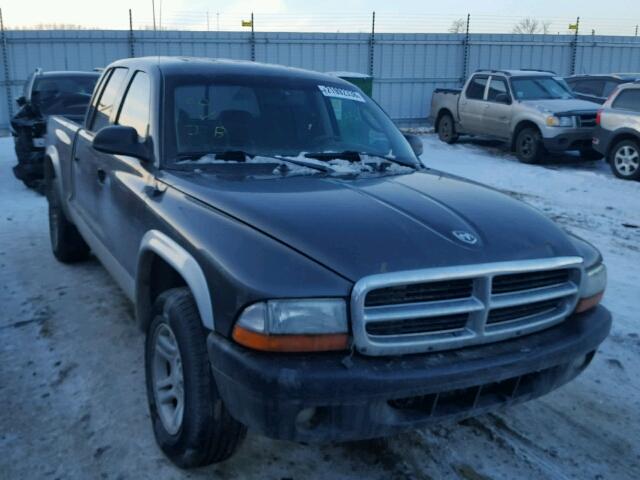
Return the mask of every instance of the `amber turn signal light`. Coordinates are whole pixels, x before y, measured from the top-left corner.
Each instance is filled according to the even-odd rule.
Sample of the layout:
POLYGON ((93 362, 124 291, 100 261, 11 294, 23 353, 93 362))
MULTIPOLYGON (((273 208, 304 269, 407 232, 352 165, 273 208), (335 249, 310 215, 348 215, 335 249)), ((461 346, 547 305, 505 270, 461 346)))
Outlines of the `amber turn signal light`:
POLYGON ((603 297, 604 292, 601 292, 591 297, 580 299, 580 300, 575 310, 575 313, 581 313, 586 311, 598 305, 603 297))
POLYGON ((248 330, 236 325, 233 331, 232 338, 239 344, 255 350, 274 352, 286 352, 291 353, 347 350, 349 345, 349 338, 347 334, 306 334, 268 335, 248 330))

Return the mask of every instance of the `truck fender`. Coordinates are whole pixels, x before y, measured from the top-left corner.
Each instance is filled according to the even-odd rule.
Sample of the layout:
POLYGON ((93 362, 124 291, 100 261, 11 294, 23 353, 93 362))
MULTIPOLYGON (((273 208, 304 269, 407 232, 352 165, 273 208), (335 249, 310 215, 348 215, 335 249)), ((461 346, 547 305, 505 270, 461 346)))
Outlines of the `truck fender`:
POLYGON ((176 242, 163 233, 157 230, 151 230, 146 233, 141 241, 138 258, 138 265, 136 277, 136 312, 138 320, 144 320, 150 313, 151 306, 144 299, 148 289, 145 278, 138 273, 146 271, 149 265, 144 264, 153 256, 147 254, 152 251, 174 268, 182 277, 190 289, 195 301, 204 327, 210 330, 214 330, 214 320, 210 294, 206 278, 202 269, 192 255, 176 242))
MULTIPOLYGON (((45 150, 45 161, 50 163, 53 171, 53 178, 52 182, 54 187, 59 195, 59 198, 64 198, 62 190, 62 172, 60 162, 60 158, 57 150, 54 145, 48 145, 45 150)), ((47 168, 48 168, 45 162, 45 170, 47 168)))

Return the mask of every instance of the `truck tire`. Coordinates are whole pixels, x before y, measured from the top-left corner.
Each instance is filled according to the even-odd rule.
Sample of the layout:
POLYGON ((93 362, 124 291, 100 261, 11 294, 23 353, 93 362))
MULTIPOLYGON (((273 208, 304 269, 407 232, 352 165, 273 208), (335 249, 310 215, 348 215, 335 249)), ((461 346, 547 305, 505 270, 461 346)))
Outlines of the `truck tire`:
POLYGON ((171 461, 182 468, 194 468, 226 460, 238 449, 246 434, 246 427, 231 417, 220 397, 210 367, 206 345, 207 332, 202 325, 194 299, 188 288, 175 288, 162 293, 154 303, 154 317, 148 328, 145 346, 145 363, 147 394, 154 435, 159 446, 171 461))
POLYGON ((458 138, 458 136, 455 130, 455 124, 453 118, 449 113, 445 113, 439 118, 437 125, 437 131, 439 139, 444 142, 448 144, 452 144, 456 142, 458 138))
POLYGON ((609 154, 609 161, 613 174, 618 178, 630 180, 640 180, 640 145, 637 141, 631 140, 623 140, 614 145, 609 154))
POLYGON ((518 158, 522 163, 533 164, 539 163, 543 158, 545 151, 542 142, 541 136, 538 130, 532 127, 526 127, 518 132, 515 143, 516 154, 518 158))
POLYGON ((74 225, 68 219, 60 203, 57 192, 50 183, 47 189, 49 226, 50 238, 52 251, 57 260, 63 263, 73 263, 85 260, 90 256, 90 249, 74 225))

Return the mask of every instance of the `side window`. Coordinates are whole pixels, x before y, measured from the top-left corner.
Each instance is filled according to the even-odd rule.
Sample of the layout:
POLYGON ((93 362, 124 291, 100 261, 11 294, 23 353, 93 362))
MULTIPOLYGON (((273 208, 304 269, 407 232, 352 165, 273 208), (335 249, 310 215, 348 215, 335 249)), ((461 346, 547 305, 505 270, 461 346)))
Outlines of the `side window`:
POLYGON ((617 87, 619 84, 619 82, 613 81, 606 81, 605 84, 602 97, 609 97, 617 87))
POLYGON ((120 125, 129 126, 135 128, 140 138, 144 139, 148 136, 150 96, 150 81, 147 74, 139 71, 135 73, 134 77, 130 83, 126 94, 116 123, 120 125))
POLYGON ((127 74, 128 69, 122 68, 115 68, 106 82, 104 89, 100 95, 96 105, 93 119, 91 124, 89 130, 96 132, 105 126, 109 125, 109 121, 115 105, 120 88, 127 74))
POLYGON ((627 110, 640 113, 640 89, 628 89, 622 91, 617 97, 613 103, 612 107, 616 109, 620 109, 627 110))
POLYGON ((578 82, 574 88, 575 92, 576 91, 584 94, 601 97, 604 85, 604 80, 596 79, 586 79, 578 82))
POLYGON ((490 83, 487 98, 488 101, 496 101, 497 96, 500 94, 504 94, 508 95, 508 91, 506 82, 504 79, 497 77, 492 77, 490 83))
POLYGON ((466 92, 466 97, 470 99, 475 99, 482 100, 484 97, 484 93, 488 78, 489 77, 483 76, 474 76, 468 86, 466 92))

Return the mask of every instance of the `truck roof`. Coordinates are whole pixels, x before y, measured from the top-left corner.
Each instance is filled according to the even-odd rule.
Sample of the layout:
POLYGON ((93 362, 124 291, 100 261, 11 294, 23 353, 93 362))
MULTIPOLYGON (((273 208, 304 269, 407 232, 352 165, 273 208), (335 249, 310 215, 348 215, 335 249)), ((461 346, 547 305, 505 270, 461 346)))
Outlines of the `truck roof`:
POLYGON ((148 57, 128 58, 113 62, 110 66, 126 66, 130 68, 157 68, 164 76, 168 75, 203 74, 214 72, 220 74, 235 75, 246 75, 296 78, 344 84, 346 86, 352 86, 352 84, 335 76, 298 68, 250 61, 225 59, 176 56, 152 56, 148 57))
POLYGON ((521 76, 554 76, 558 75, 554 72, 549 70, 529 69, 480 69, 473 73, 485 73, 489 74, 496 73, 502 74, 506 76, 510 76, 514 77, 521 76))

